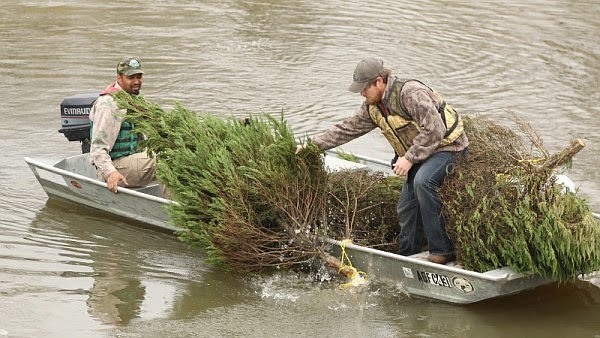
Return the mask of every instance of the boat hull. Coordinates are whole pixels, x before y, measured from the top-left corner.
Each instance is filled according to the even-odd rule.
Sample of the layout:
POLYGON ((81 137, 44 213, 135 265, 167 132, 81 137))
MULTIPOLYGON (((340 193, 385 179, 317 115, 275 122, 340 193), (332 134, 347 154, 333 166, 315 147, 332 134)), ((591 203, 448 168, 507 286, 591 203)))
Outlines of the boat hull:
POLYGON ((353 244, 344 244, 340 241, 329 239, 330 252, 340 258, 343 249, 353 265, 357 270, 366 273, 367 279, 395 283, 398 288, 407 294, 458 304, 469 304, 492 298, 514 294, 546 284, 553 281, 534 275, 526 275, 518 273, 507 267, 481 273, 463 269, 457 263, 449 263, 445 265, 436 264, 425 260, 427 253, 422 253, 408 257, 353 244))
POLYGON ((106 184, 95 178, 95 168, 90 164, 88 153, 57 161, 50 159, 37 159, 25 158, 25 160, 48 196, 52 198, 64 200, 89 207, 108 213, 146 224, 164 230, 172 232, 179 230, 168 223, 168 214, 165 207, 172 201, 146 193, 150 191, 159 191, 157 183, 139 190, 119 187, 118 197, 107 189, 106 184))

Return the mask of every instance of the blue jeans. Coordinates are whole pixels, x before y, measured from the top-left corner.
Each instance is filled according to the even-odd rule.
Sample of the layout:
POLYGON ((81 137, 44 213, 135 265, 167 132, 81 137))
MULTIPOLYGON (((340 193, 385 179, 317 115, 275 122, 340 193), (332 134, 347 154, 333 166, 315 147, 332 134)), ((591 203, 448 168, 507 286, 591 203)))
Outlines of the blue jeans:
POLYGON ((423 162, 413 165, 409 172, 406 180, 403 185, 397 207, 398 216, 400 227, 399 254, 406 256, 422 252, 423 234, 425 234, 430 254, 437 255, 449 255, 454 253, 454 246, 445 229, 445 221, 442 211, 442 202, 439 197, 438 190, 448 173, 452 170, 457 156, 462 153, 452 152, 439 152, 432 155, 423 162))

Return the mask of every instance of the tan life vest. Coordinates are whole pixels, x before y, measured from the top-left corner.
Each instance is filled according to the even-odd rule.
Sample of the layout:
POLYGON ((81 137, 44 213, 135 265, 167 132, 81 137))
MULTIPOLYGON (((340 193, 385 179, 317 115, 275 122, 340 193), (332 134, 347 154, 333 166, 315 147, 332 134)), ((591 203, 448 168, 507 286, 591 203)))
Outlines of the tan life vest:
MULTIPOLYGON (((376 125, 381 129, 382 133, 394 149, 397 155, 403 156, 413 144, 413 140, 420 132, 420 127, 406 110, 401 101, 401 91, 404 84, 410 80, 400 81, 395 79, 390 92, 384 103, 380 103, 380 105, 369 105, 368 108, 369 115, 376 125)), ((463 121, 453 107, 449 105, 443 100, 442 96, 430 88, 441 103, 438 109, 445 126, 447 130, 441 142, 439 143, 438 148, 452 143, 464 132, 463 121)))

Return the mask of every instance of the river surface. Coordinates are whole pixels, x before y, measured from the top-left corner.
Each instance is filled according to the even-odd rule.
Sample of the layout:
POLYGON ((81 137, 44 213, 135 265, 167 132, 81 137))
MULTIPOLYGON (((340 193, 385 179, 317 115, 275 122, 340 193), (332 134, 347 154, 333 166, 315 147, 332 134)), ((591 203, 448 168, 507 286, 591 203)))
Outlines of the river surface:
MULTIPOLYGON (((367 289, 351 292, 338 290, 338 280, 285 272, 261 277, 240 276, 215 269, 203 262, 203 253, 189 248, 169 234, 157 233, 71 205, 49 200, 22 159, 26 156, 60 157, 77 154, 81 147, 57 132, 60 127, 59 104, 66 95, 99 91, 114 79, 115 65, 124 56, 139 55, 146 71, 143 91, 147 98, 168 106, 177 101, 197 112, 208 112, 225 116, 283 112, 298 137, 312 135, 351 114, 361 101, 360 96, 347 91, 355 65, 363 57, 378 56, 401 78, 419 78, 443 94, 448 101, 464 114, 482 114, 505 122, 511 111, 533 124, 552 153, 579 137, 588 145, 575 158, 568 173, 595 211, 600 211, 600 172, 597 165, 600 141, 600 3, 596 1, 434 1, 307 1, 161 0, 147 1, 3 0, 0 9, 0 267, 0 336, 17 337, 540 337, 600 337, 600 288, 585 282, 547 285, 521 294, 467 306, 458 306, 406 296, 398 286, 373 283, 367 289)), ((390 160, 391 150, 376 131, 341 147, 346 151, 390 160)))

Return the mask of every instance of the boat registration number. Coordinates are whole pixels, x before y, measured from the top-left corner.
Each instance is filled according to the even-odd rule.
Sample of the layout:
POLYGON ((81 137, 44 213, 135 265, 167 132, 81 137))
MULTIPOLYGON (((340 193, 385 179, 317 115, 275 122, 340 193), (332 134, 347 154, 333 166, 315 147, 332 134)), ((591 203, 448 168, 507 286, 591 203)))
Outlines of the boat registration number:
POLYGON ((445 287, 452 288, 452 283, 449 277, 440 274, 423 271, 416 270, 417 278, 420 282, 428 283, 433 285, 445 287))

